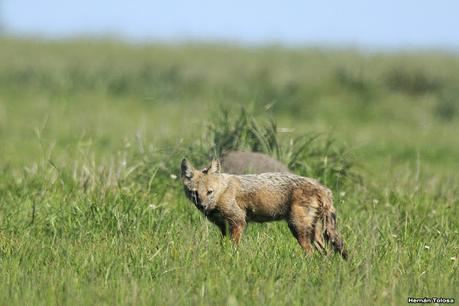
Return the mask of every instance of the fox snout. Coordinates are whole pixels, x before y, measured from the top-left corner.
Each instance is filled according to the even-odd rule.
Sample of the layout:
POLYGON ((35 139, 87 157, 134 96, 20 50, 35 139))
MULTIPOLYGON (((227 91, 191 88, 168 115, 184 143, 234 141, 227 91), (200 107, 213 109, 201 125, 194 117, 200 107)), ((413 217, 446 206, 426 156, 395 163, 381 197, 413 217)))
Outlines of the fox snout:
POLYGON ((196 189, 188 190, 190 189, 186 190, 186 191, 189 197, 195 206, 200 210, 205 212, 210 211, 211 206, 210 203, 201 200, 201 199, 196 189))
POLYGON ((195 205, 198 209, 202 211, 206 214, 212 210, 210 203, 207 203, 204 201, 199 200, 199 197, 198 199, 195 203, 195 205))
POLYGON ((207 205, 201 204, 200 207, 197 208, 201 209, 204 213, 205 215, 209 215, 208 214, 211 210, 209 206, 210 205, 207 205))

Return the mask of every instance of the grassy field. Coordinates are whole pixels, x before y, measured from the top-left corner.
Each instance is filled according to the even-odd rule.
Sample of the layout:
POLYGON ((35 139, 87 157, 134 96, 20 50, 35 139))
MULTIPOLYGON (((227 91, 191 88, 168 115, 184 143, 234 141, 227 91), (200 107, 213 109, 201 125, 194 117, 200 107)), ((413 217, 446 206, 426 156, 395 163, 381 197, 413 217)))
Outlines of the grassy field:
POLYGON ((0 38, 0 305, 151 305, 407 305, 407 297, 441 296, 458 298, 459 220, 459 55, 438 52, 364 54, 353 50, 250 48, 220 45, 130 45, 108 41, 75 41, 53 42, 0 38), (315 177, 332 188, 338 213, 338 226, 353 257, 346 263, 338 257, 305 256, 283 222, 249 225, 237 250, 227 240, 221 241, 217 230, 185 199, 179 179, 179 162, 184 155, 199 165, 222 150, 233 148, 259 150, 285 161, 297 173, 315 177))

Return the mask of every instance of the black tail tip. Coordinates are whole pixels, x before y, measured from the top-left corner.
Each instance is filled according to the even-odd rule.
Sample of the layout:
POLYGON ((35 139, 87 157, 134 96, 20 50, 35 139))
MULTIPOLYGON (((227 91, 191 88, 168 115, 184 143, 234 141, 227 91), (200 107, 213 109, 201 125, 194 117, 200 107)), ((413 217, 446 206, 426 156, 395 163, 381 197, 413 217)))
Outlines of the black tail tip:
POLYGON ((342 252, 341 250, 341 255, 343 259, 347 261, 348 259, 349 261, 349 255, 347 251, 348 250, 343 250, 342 252))

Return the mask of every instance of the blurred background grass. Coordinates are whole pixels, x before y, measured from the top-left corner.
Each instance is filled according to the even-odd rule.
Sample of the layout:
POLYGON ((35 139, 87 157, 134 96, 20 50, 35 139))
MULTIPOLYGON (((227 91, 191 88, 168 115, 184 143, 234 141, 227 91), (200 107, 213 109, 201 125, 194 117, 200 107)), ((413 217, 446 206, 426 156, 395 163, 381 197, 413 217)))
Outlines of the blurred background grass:
POLYGON ((36 157, 40 149, 37 132, 42 139, 51 139, 57 156, 71 155, 78 143, 90 140, 95 143, 96 153, 102 156, 123 147, 125 139, 140 135, 148 142, 161 139, 177 139, 198 136, 220 105, 236 110, 242 104, 261 117, 275 117, 279 126, 294 129, 287 137, 310 131, 332 133, 342 141, 350 145, 363 163, 384 167, 389 162, 410 162, 419 157, 427 166, 446 171, 458 163, 458 138, 454 136, 458 127, 459 78, 456 72, 459 68, 459 59, 455 54, 422 52, 416 53, 360 53, 354 50, 286 49, 279 47, 248 48, 220 45, 129 45, 112 41, 98 42, 89 40, 48 42, 9 38, 2 38, 0 53, 0 110, 3 164, 26 164, 36 157))

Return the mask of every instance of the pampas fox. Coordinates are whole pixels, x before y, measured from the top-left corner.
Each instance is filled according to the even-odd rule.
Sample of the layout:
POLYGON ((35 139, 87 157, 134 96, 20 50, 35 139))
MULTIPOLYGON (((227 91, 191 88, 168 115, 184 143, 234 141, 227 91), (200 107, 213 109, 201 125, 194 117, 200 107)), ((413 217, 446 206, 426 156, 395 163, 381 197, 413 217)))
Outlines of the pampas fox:
POLYGON ((323 238, 330 242, 336 252, 347 260, 348 254, 344 247, 343 242, 336 229, 336 216, 333 204, 331 191, 314 180, 289 173, 267 173, 252 175, 233 175, 220 173, 220 164, 218 160, 213 160, 208 168, 197 170, 184 158, 181 164, 181 175, 186 195, 205 216, 218 227, 223 235, 227 235, 227 224, 229 229, 232 241, 237 245, 240 241, 243 230, 249 221, 262 222, 281 220, 286 220, 292 233, 307 254, 312 254, 313 246, 322 254, 327 254, 323 238))

